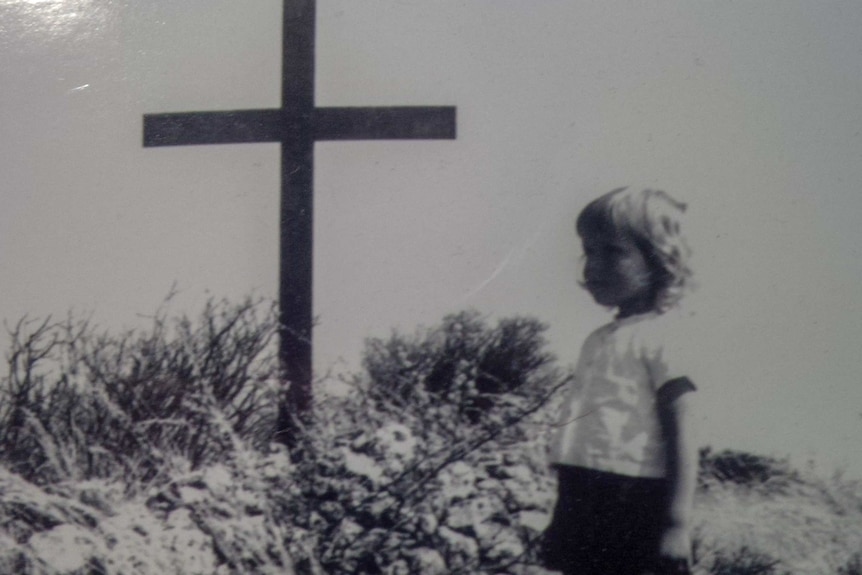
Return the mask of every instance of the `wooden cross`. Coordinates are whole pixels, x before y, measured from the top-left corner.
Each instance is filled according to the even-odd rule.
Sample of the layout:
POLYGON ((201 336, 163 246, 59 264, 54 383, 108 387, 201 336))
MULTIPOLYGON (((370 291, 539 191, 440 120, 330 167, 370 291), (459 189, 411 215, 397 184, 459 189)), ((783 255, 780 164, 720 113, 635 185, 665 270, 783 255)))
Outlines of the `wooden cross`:
POLYGON ((283 0, 282 106, 278 109, 152 114, 144 114, 144 147, 228 143, 279 142, 281 149, 280 268, 279 355, 284 377, 290 384, 280 401, 277 439, 289 442, 294 414, 302 414, 310 408, 312 397, 312 265, 313 153, 315 141, 332 140, 417 139, 454 139, 456 131, 455 107, 314 107, 314 88, 315 0, 283 0))

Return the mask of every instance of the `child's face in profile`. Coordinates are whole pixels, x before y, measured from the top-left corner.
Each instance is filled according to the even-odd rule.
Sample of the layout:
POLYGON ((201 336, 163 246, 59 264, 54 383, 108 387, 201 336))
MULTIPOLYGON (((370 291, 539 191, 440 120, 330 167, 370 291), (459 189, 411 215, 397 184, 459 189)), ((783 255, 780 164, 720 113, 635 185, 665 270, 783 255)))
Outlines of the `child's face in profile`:
POLYGON ((583 275, 586 288, 598 304, 618 308, 620 317, 650 311, 653 301, 651 270, 641 250, 632 239, 623 235, 616 235, 605 233, 594 233, 582 238, 585 260, 583 275))

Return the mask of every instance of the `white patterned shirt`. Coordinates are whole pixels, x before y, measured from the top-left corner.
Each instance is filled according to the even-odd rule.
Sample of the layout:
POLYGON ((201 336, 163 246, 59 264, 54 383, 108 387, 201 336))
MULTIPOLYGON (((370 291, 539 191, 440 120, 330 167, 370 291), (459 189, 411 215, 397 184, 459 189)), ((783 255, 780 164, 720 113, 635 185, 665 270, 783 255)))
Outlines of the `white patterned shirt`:
POLYGON ((598 329, 587 338, 582 348, 574 376, 563 403, 556 433, 551 442, 550 457, 551 463, 577 466, 635 477, 664 477, 666 473, 664 443, 658 417, 657 392, 668 381, 681 377, 696 381, 688 362, 691 355, 686 349, 691 341, 684 326, 686 322, 680 311, 671 310, 663 314, 649 313, 616 320, 598 329))

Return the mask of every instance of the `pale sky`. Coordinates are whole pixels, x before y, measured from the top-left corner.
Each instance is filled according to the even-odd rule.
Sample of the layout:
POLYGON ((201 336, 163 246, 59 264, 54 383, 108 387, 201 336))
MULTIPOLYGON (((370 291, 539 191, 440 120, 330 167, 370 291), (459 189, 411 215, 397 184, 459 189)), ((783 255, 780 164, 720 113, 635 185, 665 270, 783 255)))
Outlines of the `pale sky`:
MULTIPOLYGON (((459 111, 456 141, 318 143, 316 148, 315 263, 315 370, 356 369, 364 338, 436 323, 446 314, 472 306, 492 318, 525 313, 549 322, 552 345, 563 364, 573 363, 585 335, 611 317, 576 286, 580 253, 571 224, 586 201, 620 185, 662 188, 690 204, 688 226, 700 288, 691 303, 701 319, 705 443, 843 464, 862 475, 858 446, 862 437, 862 253, 862 106, 862 3, 851 1, 651 2, 478 0, 318 0, 317 105, 455 105, 459 111)), ((250 292, 275 298, 278 268, 278 148, 274 143, 144 149, 141 144, 143 113, 278 107, 280 99, 280 1, 173 0, 0 0, 0 246, 0 318, 92 311, 105 327, 134 326, 154 310, 176 282, 179 308, 196 314, 207 295, 237 299, 250 292)))

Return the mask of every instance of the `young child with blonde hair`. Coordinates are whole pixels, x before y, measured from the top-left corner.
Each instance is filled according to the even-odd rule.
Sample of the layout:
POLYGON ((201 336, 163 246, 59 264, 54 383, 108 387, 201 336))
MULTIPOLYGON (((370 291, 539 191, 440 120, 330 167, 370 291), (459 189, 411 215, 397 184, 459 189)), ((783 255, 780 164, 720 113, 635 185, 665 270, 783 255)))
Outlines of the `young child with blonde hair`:
POLYGON ((557 430, 551 444, 551 462, 558 476, 558 498, 551 523, 544 534, 541 552, 546 566, 569 575, 689 574, 691 561, 690 526, 698 458, 694 434, 695 383, 686 348, 692 342, 679 304, 690 286, 689 251, 680 228, 685 206, 662 191, 620 188, 590 202, 577 218, 576 229, 584 248, 583 286, 598 304, 616 309, 615 320, 590 334, 582 346, 573 381, 564 400, 557 430))

